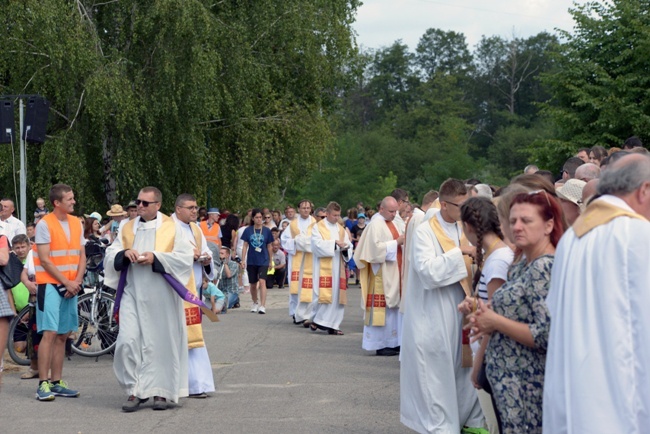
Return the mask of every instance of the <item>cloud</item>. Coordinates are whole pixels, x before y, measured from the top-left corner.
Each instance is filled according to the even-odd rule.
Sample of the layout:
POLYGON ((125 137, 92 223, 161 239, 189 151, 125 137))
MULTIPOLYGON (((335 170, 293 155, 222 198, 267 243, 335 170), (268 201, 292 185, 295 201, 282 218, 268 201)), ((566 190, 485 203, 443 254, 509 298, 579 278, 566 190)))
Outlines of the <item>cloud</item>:
POLYGON ((390 45, 400 38, 413 51, 420 38, 428 28, 439 28, 443 30, 460 32, 465 35, 469 46, 473 47, 483 35, 489 36, 498 35, 506 38, 531 36, 545 30, 553 33, 555 28, 571 30, 574 25, 568 10, 574 3, 570 0, 493 0, 488 2, 472 0, 366 0, 357 13, 357 20, 353 27, 356 31, 358 44, 368 48, 377 48, 390 45))

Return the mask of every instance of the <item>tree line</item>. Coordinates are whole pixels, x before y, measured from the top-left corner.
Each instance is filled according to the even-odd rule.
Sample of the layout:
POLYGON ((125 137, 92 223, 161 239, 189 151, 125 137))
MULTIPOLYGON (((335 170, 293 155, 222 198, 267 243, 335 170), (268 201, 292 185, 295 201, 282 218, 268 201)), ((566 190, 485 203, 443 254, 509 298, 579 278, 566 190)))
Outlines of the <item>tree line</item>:
MULTIPOLYGON (((614 0, 605 4, 594 2, 572 8, 575 29, 522 37, 485 36, 471 48, 462 33, 432 28, 424 33, 413 51, 399 40, 390 46, 359 51, 351 28, 359 0, 235 1, 174 0, 109 2, 53 0, 48 2, 0 0, 0 22, 5 31, 0 49, 0 94, 39 93, 51 102, 48 140, 43 146, 28 146, 28 191, 31 203, 55 182, 66 182, 74 187, 83 212, 134 199, 140 186, 153 183, 162 189, 167 208, 178 192, 193 192, 201 203, 234 209, 263 204, 275 207, 307 196, 319 204, 335 198, 346 208, 360 200, 371 204, 397 186, 408 189, 416 200, 450 176, 503 184, 530 162, 558 173, 564 160, 582 146, 617 146, 633 134, 650 141, 647 72, 650 42, 648 1, 614 0)), ((12 196, 14 171, 10 146, 0 149, 0 177, 5 195, 12 196)))

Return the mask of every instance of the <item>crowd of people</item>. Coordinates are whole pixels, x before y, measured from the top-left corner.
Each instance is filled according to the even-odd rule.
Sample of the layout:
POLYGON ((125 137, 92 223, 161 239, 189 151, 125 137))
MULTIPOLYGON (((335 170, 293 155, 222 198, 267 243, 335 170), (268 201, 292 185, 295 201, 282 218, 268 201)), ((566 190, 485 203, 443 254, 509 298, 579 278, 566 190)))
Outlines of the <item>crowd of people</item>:
POLYGON ((51 212, 39 198, 34 216, 36 225, 25 226, 13 216, 14 206, 10 199, 0 201, 0 266, 7 263, 10 247, 25 264, 21 286, 0 291, 0 351, 5 347, 9 317, 32 301, 38 338, 30 351, 32 365, 22 378, 39 378, 37 400, 80 396, 62 378, 65 339, 77 329, 76 295, 83 287, 87 239, 106 244, 105 284, 117 290, 116 304, 120 326, 114 361, 114 373, 128 396, 121 409, 129 413, 151 398, 157 411, 184 396, 203 398, 216 389, 201 326, 202 312, 216 314, 240 307, 241 297, 250 293, 250 313, 266 314, 268 288, 289 286, 289 317, 295 325, 341 337, 350 279, 360 286, 364 323, 361 347, 377 356, 400 356, 401 422, 421 433, 482 433, 637 432, 648 423, 645 357, 650 348, 643 331, 650 268, 646 266, 650 232, 650 155, 633 137, 623 150, 581 149, 564 163, 560 179, 532 165, 500 189, 475 180, 449 179, 414 203, 406 190, 397 188, 373 209, 360 203, 344 212, 336 201, 319 208, 306 199, 284 209, 252 208, 241 214, 200 207, 190 193, 177 196, 172 216, 161 213, 162 194, 156 187, 146 187, 124 208, 116 204, 103 216, 96 212, 84 216, 83 223, 73 217, 75 201, 71 187, 59 183, 50 190, 51 212))

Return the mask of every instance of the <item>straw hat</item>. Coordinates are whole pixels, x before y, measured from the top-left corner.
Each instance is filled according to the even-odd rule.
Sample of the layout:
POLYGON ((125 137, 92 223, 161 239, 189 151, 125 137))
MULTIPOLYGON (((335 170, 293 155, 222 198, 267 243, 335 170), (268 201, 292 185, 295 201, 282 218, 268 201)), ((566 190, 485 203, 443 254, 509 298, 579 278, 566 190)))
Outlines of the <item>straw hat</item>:
POLYGON ((123 210, 122 206, 118 204, 116 204, 111 206, 111 208, 107 213, 107 215, 111 217, 122 216, 126 216, 127 212, 123 210))

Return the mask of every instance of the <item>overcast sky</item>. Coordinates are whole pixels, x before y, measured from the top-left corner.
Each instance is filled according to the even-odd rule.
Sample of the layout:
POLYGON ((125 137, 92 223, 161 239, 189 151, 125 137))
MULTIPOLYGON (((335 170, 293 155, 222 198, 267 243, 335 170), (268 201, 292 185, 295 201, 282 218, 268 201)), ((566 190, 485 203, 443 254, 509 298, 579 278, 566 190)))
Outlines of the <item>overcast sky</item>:
MULTIPOLYGON (((572 30, 573 22, 568 10, 573 4, 573 0, 377 0, 363 0, 363 5, 358 9, 356 22, 354 26, 357 33, 357 44, 367 48, 378 48, 391 45, 398 39, 409 46, 410 50, 414 51, 420 38, 428 28, 439 28, 446 31, 463 32, 471 51, 482 35, 490 36, 497 35, 510 39, 513 34, 517 37, 527 37, 545 30, 554 33, 555 29, 572 30)), ((585 0, 578 0, 578 4, 584 4, 585 0)))

